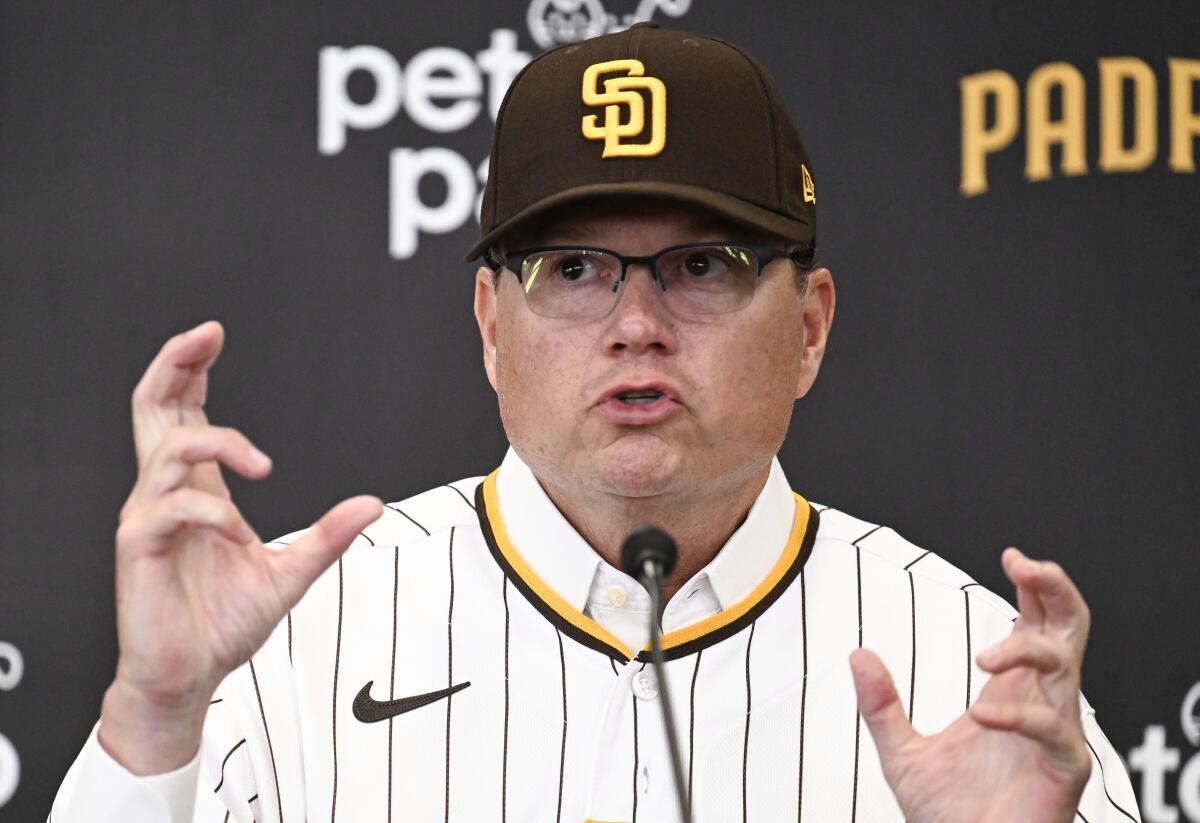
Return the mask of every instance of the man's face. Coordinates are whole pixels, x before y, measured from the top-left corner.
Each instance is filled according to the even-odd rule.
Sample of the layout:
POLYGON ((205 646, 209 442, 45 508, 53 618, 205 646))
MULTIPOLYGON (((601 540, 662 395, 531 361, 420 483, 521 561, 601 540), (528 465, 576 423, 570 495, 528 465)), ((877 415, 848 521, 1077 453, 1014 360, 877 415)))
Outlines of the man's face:
MULTIPOLYGON (((643 265, 630 266, 615 307, 603 317, 584 320, 550 319, 531 312, 518 279, 505 269, 494 287, 491 271, 482 267, 477 275, 476 312, 483 338, 485 368, 498 397, 503 426, 513 447, 542 481, 586 499, 597 494, 639 498, 683 494, 710 494, 763 477, 785 436, 795 399, 805 394, 816 377, 833 313, 835 295, 828 270, 817 269, 801 293, 790 260, 778 259, 766 265, 751 303, 732 313, 697 318, 674 315, 643 265), (649 406, 621 402, 616 392, 650 387, 666 394, 649 406)), ((624 255, 649 255, 671 245, 712 240, 751 240, 745 233, 691 208, 662 201, 625 199, 587 202, 565 211, 521 241, 519 247, 577 245, 605 248, 624 255)))

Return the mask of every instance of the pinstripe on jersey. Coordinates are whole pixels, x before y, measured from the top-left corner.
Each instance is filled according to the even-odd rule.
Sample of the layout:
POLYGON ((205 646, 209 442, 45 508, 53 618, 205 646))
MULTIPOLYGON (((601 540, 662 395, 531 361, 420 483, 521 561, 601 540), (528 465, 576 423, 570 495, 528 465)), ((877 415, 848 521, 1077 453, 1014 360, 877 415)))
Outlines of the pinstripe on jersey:
MULTIPOLYGON (((502 490, 536 498, 545 518, 561 516, 512 452, 497 475, 443 486, 392 506, 318 582, 252 661, 221 684, 205 728, 202 777, 195 804, 198 821, 381 821, 446 820, 668 821, 678 819, 658 699, 635 694, 635 676, 651 673, 641 651, 630 647, 584 613, 583 604, 553 589, 527 560, 530 546, 515 545, 502 490), (351 700, 367 681, 388 682, 388 700, 470 682, 470 686, 441 701, 376 724, 355 720, 351 700)), ((679 735, 697 823, 795 820, 898 821, 903 819, 882 775, 871 736, 861 729, 846 657, 859 644, 876 650, 894 675, 914 725, 926 734, 946 726, 979 694, 987 675, 973 666, 971 655, 1011 632, 1012 608, 945 561, 904 541, 895 532, 807 502, 785 491, 790 510, 777 505, 770 515, 791 525, 766 574, 717 614, 664 636, 679 735)), ((1090 822, 1131 819, 1134 796, 1118 760, 1085 704, 1085 729, 1098 761, 1079 809, 1090 822)), ((71 821, 71 793, 66 783, 54 819, 71 821)))

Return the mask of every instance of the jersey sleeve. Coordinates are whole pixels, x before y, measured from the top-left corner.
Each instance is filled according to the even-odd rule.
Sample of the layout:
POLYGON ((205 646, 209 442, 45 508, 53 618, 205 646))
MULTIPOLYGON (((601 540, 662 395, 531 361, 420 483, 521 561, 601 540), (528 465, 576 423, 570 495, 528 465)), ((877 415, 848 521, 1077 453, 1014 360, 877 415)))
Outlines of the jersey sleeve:
POLYGON ((101 747, 94 728, 60 787, 49 817, 56 823, 239 823, 278 823, 291 808, 291 819, 303 819, 303 785, 295 702, 288 659, 286 620, 251 661, 232 672, 218 687, 207 712, 200 749, 191 762, 171 773, 140 777, 129 772, 101 747))
POLYGON ((160 775, 141 777, 133 775, 109 755, 97 741, 97 723, 61 784, 48 819, 62 823, 80 821, 142 823, 184 823, 191 820, 200 766, 199 753, 186 765, 175 771, 160 775))
POLYGON ((1079 804, 1080 817, 1092 823, 1126 823, 1141 820, 1135 794, 1125 764, 1097 723, 1095 711, 1081 695, 1081 709, 1083 728, 1092 759, 1092 770, 1079 804))

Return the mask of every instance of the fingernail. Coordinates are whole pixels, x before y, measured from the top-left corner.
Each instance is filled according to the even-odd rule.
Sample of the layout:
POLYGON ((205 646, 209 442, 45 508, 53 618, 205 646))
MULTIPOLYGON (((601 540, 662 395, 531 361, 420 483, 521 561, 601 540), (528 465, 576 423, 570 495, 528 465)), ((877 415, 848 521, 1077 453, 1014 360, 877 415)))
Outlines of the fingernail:
POLYGON ((271 459, 263 452, 257 448, 252 448, 251 455, 252 460, 258 468, 268 468, 271 464, 271 459))
POLYGON ((989 666, 996 662, 999 653, 994 649, 987 649, 979 653, 976 661, 982 666, 989 666))

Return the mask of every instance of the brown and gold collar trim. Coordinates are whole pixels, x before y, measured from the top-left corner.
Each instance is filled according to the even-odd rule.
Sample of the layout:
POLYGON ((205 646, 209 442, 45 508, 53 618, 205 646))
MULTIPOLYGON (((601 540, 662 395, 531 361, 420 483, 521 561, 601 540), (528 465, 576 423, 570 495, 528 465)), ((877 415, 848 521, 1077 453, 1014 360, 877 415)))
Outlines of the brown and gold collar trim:
MULTIPOLYGON (((484 538, 497 563, 511 583, 553 624, 565 634, 580 643, 618 660, 646 660, 650 656, 648 647, 636 653, 593 619, 585 615, 546 584, 520 554, 510 540, 501 517, 496 488, 497 471, 493 471, 476 490, 477 511, 484 538)), ((819 524, 819 514, 801 495, 795 495, 796 512, 791 533, 783 552, 765 577, 746 598, 699 622, 665 634, 661 640, 665 658, 669 660, 687 656, 730 637, 749 625, 777 600, 797 576, 811 552, 819 524)))

